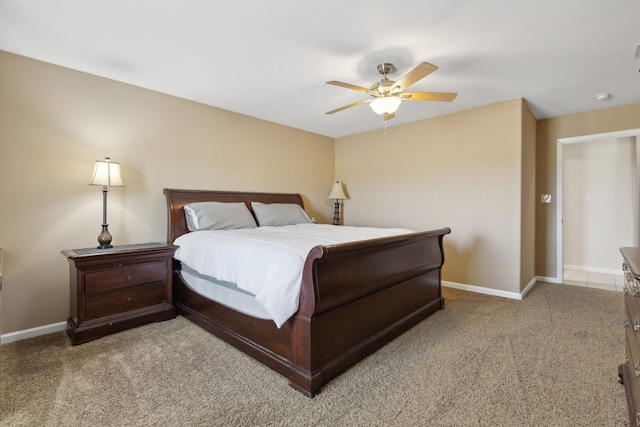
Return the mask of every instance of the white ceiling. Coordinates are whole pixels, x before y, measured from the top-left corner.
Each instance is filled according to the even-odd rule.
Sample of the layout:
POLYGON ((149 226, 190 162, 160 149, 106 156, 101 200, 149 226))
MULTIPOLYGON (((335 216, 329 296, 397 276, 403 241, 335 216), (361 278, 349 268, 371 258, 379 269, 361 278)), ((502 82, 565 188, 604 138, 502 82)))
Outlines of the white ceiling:
POLYGON ((452 103, 428 102, 403 102, 390 126, 442 115, 519 97, 524 98, 538 119, 640 102, 640 60, 634 57, 640 38, 640 0, 405 0, 401 1, 361 0, 92 0, 0 0, 0 50, 6 51, 327 136, 338 137, 382 128, 382 119, 364 105, 327 116, 325 112, 369 97, 363 93, 325 84, 331 79, 366 87, 378 80, 377 63, 392 62, 398 70, 393 81, 423 61, 436 65, 440 69, 412 86, 411 91, 459 92, 452 103), (601 93, 611 93, 611 98, 600 102, 594 98, 601 93))

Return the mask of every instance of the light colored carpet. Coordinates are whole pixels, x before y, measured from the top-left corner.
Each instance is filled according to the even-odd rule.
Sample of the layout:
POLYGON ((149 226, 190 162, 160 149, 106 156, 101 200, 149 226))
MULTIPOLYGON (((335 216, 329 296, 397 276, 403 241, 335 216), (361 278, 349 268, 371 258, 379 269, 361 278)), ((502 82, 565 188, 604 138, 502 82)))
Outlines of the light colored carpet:
POLYGON ((623 386, 618 382, 617 367, 624 360, 623 295, 612 291, 538 283, 522 302, 444 288, 446 307, 330 382, 316 398, 308 399, 288 386, 287 380, 183 318, 144 326, 78 346, 71 346, 64 332, 3 345, 0 426, 411 426, 627 426, 627 412, 623 386))

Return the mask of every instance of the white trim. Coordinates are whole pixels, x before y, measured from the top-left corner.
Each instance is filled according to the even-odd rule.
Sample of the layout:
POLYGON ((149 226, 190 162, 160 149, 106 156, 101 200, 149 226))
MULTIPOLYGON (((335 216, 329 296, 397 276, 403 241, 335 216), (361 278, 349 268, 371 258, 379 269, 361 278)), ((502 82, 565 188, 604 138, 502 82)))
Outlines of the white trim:
POLYGON ((26 339, 48 334, 62 331, 66 330, 67 322, 61 322, 19 331, 14 332, 1 335, 0 340, 1 344, 6 344, 26 339))
POLYGON ((489 288, 472 285, 463 284, 452 282, 446 281, 442 281, 442 286, 466 291, 495 296, 503 297, 507 298, 512 299, 522 300, 524 293, 519 293, 511 292, 489 288))
POLYGON ((561 284, 563 280, 563 250, 564 246, 563 237, 563 185, 564 163, 564 143, 562 139, 558 139, 557 142, 556 169, 556 252, 557 250, 556 256, 557 260, 556 279, 561 284))
POLYGON ((578 271, 591 273, 608 274, 620 276, 623 276, 623 271, 620 269, 609 269, 589 267, 569 265, 565 265, 564 268, 566 270, 578 271))
POLYGON ((640 135, 640 128, 638 129, 631 129, 619 131, 608 132, 597 134, 586 135, 573 137, 560 138, 558 141, 564 144, 579 143, 584 142, 599 141, 605 139, 616 139, 636 136, 640 135))
MULTIPOLYGON (((546 278, 537 276, 529 282, 524 291, 520 293, 509 292, 495 289, 446 281, 442 281, 442 286, 452 288, 483 294, 521 300, 531 289, 537 281, 543 281, 553 283, 554 278, 546 278)), ((67 322, 56 323, 10 333, 4 334, 0 336, 0 343, 5 344, 57 332, 66 330, 67 322)))
POLYGON ((534 277, 527 285, 523 291, 521 293, 522 298, 520 298, 521 300, 524 296, 528 295, 527 294, 533 287, 537 281, 537 277, 534 277))
POLYGON ((557 139, 556 172, 556 240, 557 278, 556 276, 557 283, 562 283, 564 267, 563 262, 563 184, 564 160, 564 144, 570 144, 604 140, 605 139, 616 139, 628 137, 640 136, 640 129, 629 129, 626 130, 563 138, 557 139))
POLYGON ((536 281, 538 281, 555 284, 563 284, 563 281, 558 279, 554 277, 536 276, 536 281))
POLYGON ((442 280, 442 286, 466 291, 489 295, 507 298, 510 299, 522 300, 538 281, 549 281, 536 276, 529 282, 523 291, 519 293, 515 292, 511 292, 489 288, 447 281, 442 280))

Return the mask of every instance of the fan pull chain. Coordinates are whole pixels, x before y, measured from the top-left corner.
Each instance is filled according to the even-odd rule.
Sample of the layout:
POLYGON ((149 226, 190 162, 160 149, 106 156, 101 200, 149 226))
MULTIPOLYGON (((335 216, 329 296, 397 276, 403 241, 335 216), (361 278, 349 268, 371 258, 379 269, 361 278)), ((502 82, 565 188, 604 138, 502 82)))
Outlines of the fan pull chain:
POLYGON ((384 114, 383 117, 383 125, 384 131, 383 133, 386 137, 387 133, 387 125, 386 114, 384 114))

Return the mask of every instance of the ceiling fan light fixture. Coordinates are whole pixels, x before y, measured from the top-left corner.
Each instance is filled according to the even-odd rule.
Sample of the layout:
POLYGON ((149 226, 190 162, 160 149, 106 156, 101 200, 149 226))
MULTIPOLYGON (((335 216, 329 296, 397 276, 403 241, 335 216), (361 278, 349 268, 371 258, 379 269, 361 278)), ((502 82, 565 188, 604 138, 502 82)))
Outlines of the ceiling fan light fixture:
POLYGON ((386 97, 381 97, 377 98, 370 102, 370 106, 373 111, 377 114, 383 116, 387 114, 391 114, 396 112, 402 100, 398 97, 392 96, 388 96, 386 97))
POLYGON ((386 127, 386 121, 394 118, 397 110, 403 100, 410 101, 433 101, 452 102, 456 97, 458 93, 432 92, 405 92, 405 90, 418 81, 439 69, 434 65, 426 62, 422 62, 413 69, 404 75, 398 81, 389 80, 387 76, 394 68, 392 64, 388 63, 380 64, 378 68, 379 73, 382 74, 382 79, 374 84, 369 88, 354 85, 337 81, 328 81, 327 84, 338 86, 366 93, 370 95, 372 99, 362 100, 330 111, 325 114, 332 114, 367 103, 376 114, 383 116, 383 121, 386 127))

